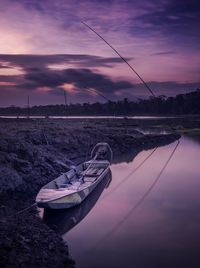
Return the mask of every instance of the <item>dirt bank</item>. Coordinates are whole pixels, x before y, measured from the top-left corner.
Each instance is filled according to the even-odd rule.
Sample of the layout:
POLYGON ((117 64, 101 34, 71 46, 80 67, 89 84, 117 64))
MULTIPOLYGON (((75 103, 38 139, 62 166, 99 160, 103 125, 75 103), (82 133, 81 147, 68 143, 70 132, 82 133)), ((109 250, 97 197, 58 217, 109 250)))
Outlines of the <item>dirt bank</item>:
POLYGON ((157 135, 145 135, 135 129, 135 124, 130 122, 128 124, 123 120, 119 121, 109 120, 37 120, 19 119, 11 120, 0 120, 0 177, 1 225, 0 250, 2 258, 0 260, 1 267, 71 267, 75 266, 69 255, 67 246, 63 244, 62 240, 39 219, 34 208, 22 214, 12 217, 8 216, 33 203, 38 190, 46 183, 68 169, 73 161, 77 163, 89 157, 88 153, 95 144, 102 141, 109 143, 114 153, 114 162, 120 161, 118 156, 127 154, 133 158, 139 151, 170 143, 179 138, 179 134, 157 135))

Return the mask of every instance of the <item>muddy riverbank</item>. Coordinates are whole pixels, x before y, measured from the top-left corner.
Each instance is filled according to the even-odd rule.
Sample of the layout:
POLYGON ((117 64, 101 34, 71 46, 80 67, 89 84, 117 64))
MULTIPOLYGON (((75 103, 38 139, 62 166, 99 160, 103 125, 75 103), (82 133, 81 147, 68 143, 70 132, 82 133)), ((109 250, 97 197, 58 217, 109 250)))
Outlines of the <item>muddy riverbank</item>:
MULTIPOLYGON (((56 120, 6 119, 0 119, 0 191, 1 211, 0 209, 1 223, 0 252, 2 257, 0 261, 0 267, 74 267, 74 263, 70 256, 67 247, 57 235, 54 231, 49 229, 39 218, 34 207, 24 213, 14 216, 9 216, 14 214, 18 211, 34 203, 35 197, 38 191, 44 184, 53 179, 70 168, 72 161, 77 163, 88 158, 90 151, 95 144, 102 141, 108 142, 113 150, 115 156, 129 155, 132 160, 139 151, 163 145, 170 143, 179 138, 179 134, 174 133, 165 135, 160 134, 146 135, 135 129, 139 126, 134 121, 118 120, 56 120)), ((119 161, 119 157, 115 157, 113 161, 119 161)))

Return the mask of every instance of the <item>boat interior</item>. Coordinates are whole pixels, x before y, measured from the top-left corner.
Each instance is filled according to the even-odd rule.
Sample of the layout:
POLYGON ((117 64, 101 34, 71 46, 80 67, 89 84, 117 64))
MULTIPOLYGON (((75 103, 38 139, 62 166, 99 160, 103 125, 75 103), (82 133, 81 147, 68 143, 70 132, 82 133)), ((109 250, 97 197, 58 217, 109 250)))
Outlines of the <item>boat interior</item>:
POLYGON ((45 189, 53 189, 58 191, 69 190, 76 190, 76 191, 83 188, 88 187, 95 182, 98 178, 104 171, 109 165, 109 161, 96 161, 92 160, 84 163, 78 166, 73 168, 69 171, 63 174, 42 188, 45 189))

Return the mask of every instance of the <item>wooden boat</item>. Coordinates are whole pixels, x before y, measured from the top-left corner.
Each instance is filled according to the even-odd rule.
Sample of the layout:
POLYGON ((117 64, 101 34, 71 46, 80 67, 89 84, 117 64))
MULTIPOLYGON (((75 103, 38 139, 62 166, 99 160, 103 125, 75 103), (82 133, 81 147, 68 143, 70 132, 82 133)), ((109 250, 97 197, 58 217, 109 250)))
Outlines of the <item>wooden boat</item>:
POLYGON ((49 227, 54 229, 58 234, 62 235, 66 233, 82 221, 89 213, 93 208, 99 199, 104 190, 108 188, 111 182, 112 178, 112 176, 111 171, 109 171, 102 180, 86 199, 79 205, 78 206, 67 209, 60 210, 56 210, 44 209, 41 216, 44 221, 49 227))
POLYGON ((112 158, 112 151, 107 143, 98 143, 93 149, 91 155, 92 159, 81 164, 77 166, 74 166, 68 171, 49 183, 42 187, 38 194, 36 198, 36 202, 39 207, 53 209, 64 209, 72 207, 78 205, 90 194, 109 171, 110 161, 112 158))

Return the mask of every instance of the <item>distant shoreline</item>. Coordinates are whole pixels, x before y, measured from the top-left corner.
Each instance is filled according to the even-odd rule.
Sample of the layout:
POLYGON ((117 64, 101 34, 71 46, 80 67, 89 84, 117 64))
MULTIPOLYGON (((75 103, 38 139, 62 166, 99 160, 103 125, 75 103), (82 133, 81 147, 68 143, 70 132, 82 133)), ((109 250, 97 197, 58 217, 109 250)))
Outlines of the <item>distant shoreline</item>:
POLYGON ((29 115, 31 116, 23 115, 19 115, 21 116, 15 115, 0 115, 0 119, 158 119, 183 118, 188 117, 186 118, 192 117, 196 117, 200 116, 200 114, 188 115, 189 114, 185 115, 160 115, 140 115, 130 116, 126 116, 120 115, 122 116, 104 115, 97 115, 93 116, 89 115, 72 115, 68 116, 60 115, 52 115, 48 116, 42 115, 29 115))
POLYGON ((32 105, 28 102, 24 107, 13 106, 5 107, 0 107, 0 116, 12 116, 10 115, 18 116, 54 116, 126 116, 158 116, 191 115, 200 115, 200 89, 196 89, 196 90, 189 93, 176 95, 175 97, 168 97, 163 95, 154 97, 151 97, 147 99, 141 99, 133 100, 126 98, 116 101, 99 102, 89 103, 91 102, 83 103, 71 103, 59 104, 37 105, 32 105))

